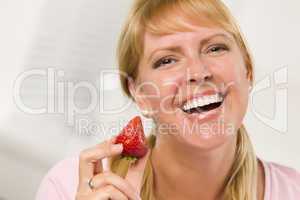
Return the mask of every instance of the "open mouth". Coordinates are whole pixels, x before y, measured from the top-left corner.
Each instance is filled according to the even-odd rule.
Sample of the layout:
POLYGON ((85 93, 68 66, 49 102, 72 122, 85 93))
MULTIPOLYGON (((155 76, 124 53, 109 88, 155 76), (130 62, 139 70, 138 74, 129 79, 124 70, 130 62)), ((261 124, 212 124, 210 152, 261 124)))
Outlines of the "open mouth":
POLYGON ((191 100, 185 103, 182 108, 183 111, 188 114, 199 113, 201 113, 211 111, 216 109, 220 107, 221 106, 223 102, 225 97, 220 93, 216 93, 218 94, 204 96, 197 98, 191 100))
POLYGON ((219 103, 213 103, 205 106, 201 106, 184 111, 185 112, 189 114, 195 113, 199 113, 206 112, 216 109, 221 106, 222 102, 217 102, 219 103))

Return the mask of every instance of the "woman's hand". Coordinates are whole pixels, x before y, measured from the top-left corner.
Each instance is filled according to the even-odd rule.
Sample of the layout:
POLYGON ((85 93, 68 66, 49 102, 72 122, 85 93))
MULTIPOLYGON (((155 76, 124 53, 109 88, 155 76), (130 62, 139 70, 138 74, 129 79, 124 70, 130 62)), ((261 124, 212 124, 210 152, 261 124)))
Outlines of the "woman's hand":
POLYGON ((103 170, 102 161, 105 158, 109 158, 121 154, 123 148, 121 144, 114 144, 115 138, 112 139, 99 144, 94 147, 85 150, 81 152, 80 156, 79 167, 79 183, 77 192, 76 196, 76 200, 139 200, 141 199, 139 195, 141 187, 141 182, 145 165, 147 160, 148 154, 143 158, 139 159, 137 163, 133 166, 130 166, 129 170, 125 179, 113 173, 109 170, 103 170))

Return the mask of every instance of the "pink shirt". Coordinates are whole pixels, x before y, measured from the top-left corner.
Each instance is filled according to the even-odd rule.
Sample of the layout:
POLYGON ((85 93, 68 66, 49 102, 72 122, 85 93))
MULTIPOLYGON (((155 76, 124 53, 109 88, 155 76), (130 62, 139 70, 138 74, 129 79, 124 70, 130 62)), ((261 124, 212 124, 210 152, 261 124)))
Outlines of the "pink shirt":
MULTIPOLYGON (((77 189, 78 179, 78 158, 70 158, 62 161, 52 168, 44 178, 40 186, 36 196, 36 200, 74 200, 77 189)), ((288 167, 271 162, 267 162, 260 159, 263 163, 265 174, 265 195, 264 200, 300 200, 300 173, 293 169, 288 167)))

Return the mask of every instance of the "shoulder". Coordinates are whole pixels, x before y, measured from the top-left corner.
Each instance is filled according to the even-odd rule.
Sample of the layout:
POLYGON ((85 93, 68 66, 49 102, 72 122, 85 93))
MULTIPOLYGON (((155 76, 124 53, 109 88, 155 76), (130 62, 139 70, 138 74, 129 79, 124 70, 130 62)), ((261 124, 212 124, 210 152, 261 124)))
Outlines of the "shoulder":
POLYGON ((268 196, 270 197, 265 200, 274 199, 297 199, 300 195, 300 173, 299 171, 295 169, 278 163, 262 161, 265 169, 265 173, 266 179, 265 177, 266 185, 266 192, 268 196))
POLYGON ((277 179, 283 181, 288 181, 288 182, 300 184, 300 173, 299 171, 295 169, 278 163, 272 162, 265 162, 266 167, 269 169, 270 175, 273 177, 271 178, 277 179))
POLYGON ((36 196, 36 200, 54 199, 65 200, 74 199, 76 193, 78 182, 78 175, 79 159, 78 155, 73 157, 67 158, 59 162, 51 168, 48 172, 44 177, 41 183, 36 196))

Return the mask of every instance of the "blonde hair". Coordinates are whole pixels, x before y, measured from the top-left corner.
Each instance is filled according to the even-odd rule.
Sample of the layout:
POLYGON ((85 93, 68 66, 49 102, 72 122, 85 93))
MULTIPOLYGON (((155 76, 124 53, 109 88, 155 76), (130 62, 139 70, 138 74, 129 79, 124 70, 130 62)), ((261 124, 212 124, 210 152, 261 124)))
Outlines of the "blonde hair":
MULTIPOLYGON (((253 63, 245 41, 237 24, 227 7, 220 0, 135 0, 120 37, 117 52, 119 68, 121 74, 120 79, 123 91, 129 97, 131 97, 128 87, 128 76, 135 80, 138 74, 138 68, 140 60, 143 54, 143 37, 146 31, 156 34, 168 34, 177 31, 184 31, 188 29, 182 21, 177 18, 182 17, 185 19, 189 19, 201 26, 214 26, 219 27, 232 34, 243 55, 247 71, 248 79, 253 83, 253 63)), ((224 184, 224 200, 252 200, 256 199, 257 175, 257 160, 250 139, 243 125, 237 132, 237 147, 235 160, 224 184)), ((153 180, 150 163, 145 170, 142 192, 143 200, 148 200, 153 198, 153 193, 152 188, 153 180)), ((116 159, 112 165, 113 171, 124 176, 129 163, 121 159, 116 159)), ((149 138, 152 140, 153 136, 149 138)))

